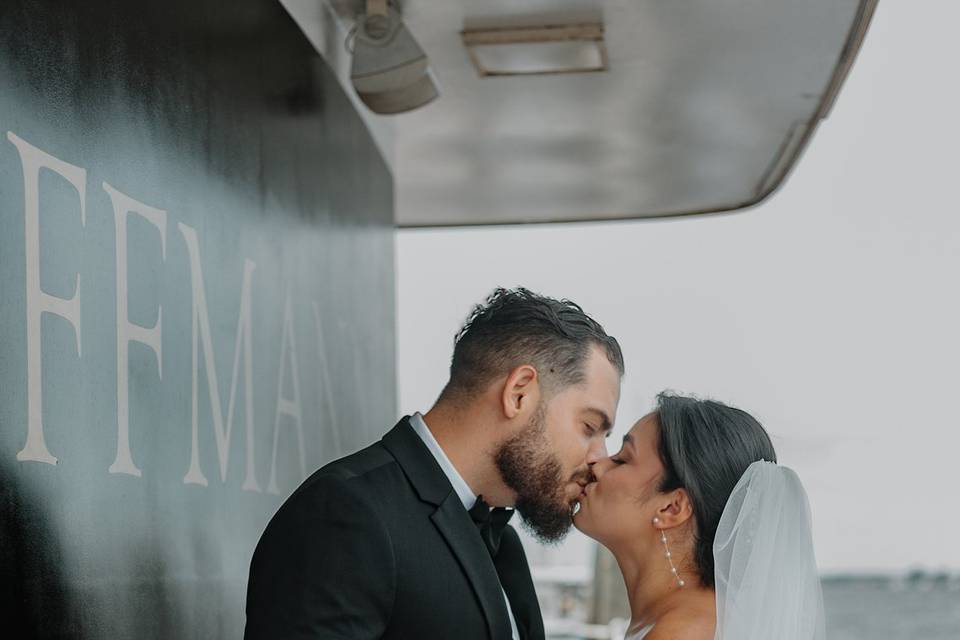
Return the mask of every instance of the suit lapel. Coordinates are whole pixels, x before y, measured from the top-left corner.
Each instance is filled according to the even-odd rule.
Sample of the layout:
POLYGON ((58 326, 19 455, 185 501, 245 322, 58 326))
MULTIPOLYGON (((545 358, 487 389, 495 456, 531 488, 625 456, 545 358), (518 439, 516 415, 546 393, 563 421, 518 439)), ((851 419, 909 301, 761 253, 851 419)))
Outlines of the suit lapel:
POLYGON ((490 637, 496 640, 509 639, 511 635, 509 618, 495 567, 476 527, 437 461, 405 417, 382 440, 383 444, 395 458, 421 500, 437 507, 430 518, 452 550, 478 599, 486 621, 490 637))
POLYGON ((511 637, 510 624, 497 574, 489 554, 478 533, 475 525, 455 492, 451 491, 447 498, 434 513, 431 518, 458 559, 474 590, 481 605, 491 637, 498 639, 511 637))
POLYGON ((495 564, 502 586, 508 597, 518 628, 521 640, 544 640, 545 635, 540 607, 523 548, 518 535, 512 527, 508 526, 504 530, 495 564))

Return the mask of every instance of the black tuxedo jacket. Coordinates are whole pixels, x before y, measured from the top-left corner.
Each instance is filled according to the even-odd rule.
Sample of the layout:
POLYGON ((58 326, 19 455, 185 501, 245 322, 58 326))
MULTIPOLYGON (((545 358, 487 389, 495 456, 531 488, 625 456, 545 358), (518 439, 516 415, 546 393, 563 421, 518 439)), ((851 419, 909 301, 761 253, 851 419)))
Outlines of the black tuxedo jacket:
POLYGON ((405 417, 378 443, 325 466, 308 478, 281 507, 265 529, 252 560, 247 594, 245 639, 404 639, 509 640, 512 634, 500 583, 508 596, 522 640, 543 640, 544 628, 526 558, 516 531, 507 525, 495 563, 491 558, 476 527, 445 474, 405 417))

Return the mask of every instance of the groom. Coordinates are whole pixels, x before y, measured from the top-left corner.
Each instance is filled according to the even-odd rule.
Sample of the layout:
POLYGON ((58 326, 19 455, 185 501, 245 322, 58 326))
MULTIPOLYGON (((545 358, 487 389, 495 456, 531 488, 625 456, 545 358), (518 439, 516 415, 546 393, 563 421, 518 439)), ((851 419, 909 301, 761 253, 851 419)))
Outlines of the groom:
POLYGON ((253 555, 248 586, 246 639, 371 639, 542 640, 543 623, 523 549, 516 531, 506 523, 515 507, 531 530, 544 541, 560 540, 570 528, 572 508, 590 476, 589 465, 606 455, 605 441, 617 408, 624 360, 617 342, 575 304, 544 297, 522 289, 496 291, 476 309, 456 337, 449 381, 430 412, 404 418, 377 443, 319 469, 294 492, 269 523, 253 555))

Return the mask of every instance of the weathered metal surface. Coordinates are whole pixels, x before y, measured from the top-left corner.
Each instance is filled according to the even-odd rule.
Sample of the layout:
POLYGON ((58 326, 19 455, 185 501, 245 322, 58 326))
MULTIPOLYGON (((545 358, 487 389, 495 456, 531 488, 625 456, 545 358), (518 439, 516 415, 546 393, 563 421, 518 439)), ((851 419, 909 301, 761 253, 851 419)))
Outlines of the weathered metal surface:
POLYGON ((378 438, 395 420, 393 190, 390 170, 336 79, 279 3, 267 0, 149 2, 6 0, 0 6, 0 399, 0 599, 6 629, 22 623, 37 637, 236 638, 242 634, 244 593, 250 556, 268 518, 305 475, 324 462, 378 438))

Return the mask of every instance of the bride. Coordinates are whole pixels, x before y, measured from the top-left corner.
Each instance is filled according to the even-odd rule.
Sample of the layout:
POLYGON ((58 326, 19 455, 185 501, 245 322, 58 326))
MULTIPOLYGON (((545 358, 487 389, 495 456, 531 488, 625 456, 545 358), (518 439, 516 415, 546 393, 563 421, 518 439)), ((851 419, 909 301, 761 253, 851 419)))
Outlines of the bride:
POLYGON ((813 550, 808 502, 796 473, 776 464, 776 455, 767 432, 750 414, 717 402, 663 393, 658 396, 656 409, 636 423, 625 437, 621 451, 592 465, 594 480, 584 488, 574 520, 575 526, 607 547, 614 554, 625 581, 631 609, 631 621, 626 640, 821 640, 825 638, 822 598, 813 550))

